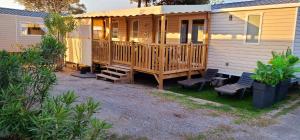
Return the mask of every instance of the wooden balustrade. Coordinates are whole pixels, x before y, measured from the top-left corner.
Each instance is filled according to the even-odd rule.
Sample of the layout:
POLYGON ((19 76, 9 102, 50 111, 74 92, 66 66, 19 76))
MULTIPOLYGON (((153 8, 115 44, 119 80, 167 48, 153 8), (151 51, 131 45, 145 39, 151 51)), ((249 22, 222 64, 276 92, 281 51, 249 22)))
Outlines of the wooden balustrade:
POLYGON ((109 64, 109 57, 113 57, 112 58, 112 63, 122 64, 130 66, 135 70, 144 72, 152 74, 159 74, 159 56, 163 55, 164 70, 164 74, 169 74, 181 72, 189 72, 196 70, 200 70, 205 68, 206 56, 206 45, 198 44, 179 44, 165 44, 163 50, 164 54, 160 54, 160 44, 147 44, 124 42, 111 42, 112 52, 111 56, 109 54, 109 41, 93 41, 93 61, 98 62, 102 64, 109 64))
POLYGON ((104 40, 101 40, 97 41, 93 41, 92 48, 92 58, 93 62, 97 62, 101 64, 109 64, 109 41, 104 40))
POLYGON ((188 44, 183 44, 177 45, 167 45, 165 46, 164 63, 164 73, 167 74, 181 72, 194 70, 198 70, 202 68, 203 68, 204 64, 203 55, 204 49, 203 49, 205 46, 201 44, 192 44, 194 45, 188 44))
POLYGON ((128 42, 112 42, 112 56, 113 60, 112 58, 113 63, 118 63, 122 64, 131 65, 131 56, 133 47, 132 43, 128 42))
POLYGON ((133 66, 134 64, 134 69, 150 73, 158 73, 159 67, 159 45, 157 44, 135 44, 134 47, 135 48, 134 59, 133 66))

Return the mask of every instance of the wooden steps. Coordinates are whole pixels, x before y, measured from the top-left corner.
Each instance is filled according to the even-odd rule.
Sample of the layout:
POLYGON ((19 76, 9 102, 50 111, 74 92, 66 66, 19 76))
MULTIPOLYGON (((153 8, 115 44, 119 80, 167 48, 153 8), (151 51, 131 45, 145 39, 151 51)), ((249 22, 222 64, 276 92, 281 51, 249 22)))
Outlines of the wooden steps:
POLYGON ((118 65, 109 65, 111 66, 106 66, 104 67, 105 69, 101 71, 101 74, 97 74, 97 79, 101 79, 111 81, 115 83, 117 82, 122 83, 129 83, 131 81, 130 74, 131 76, 131 72, 130 68, 124 66, 118 65))
POLYGON ((106 70, 102 70, 102 73, 114 75, 122 77, 120 76, 126 76, 126 74, 122 73, 120 73, 112 71, 106 70))

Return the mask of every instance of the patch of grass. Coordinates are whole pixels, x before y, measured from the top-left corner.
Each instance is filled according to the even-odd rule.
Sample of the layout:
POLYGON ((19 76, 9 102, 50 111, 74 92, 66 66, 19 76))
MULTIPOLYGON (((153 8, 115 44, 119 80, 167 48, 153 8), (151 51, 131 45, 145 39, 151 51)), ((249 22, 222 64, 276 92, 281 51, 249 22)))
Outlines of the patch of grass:
POLYGON ((153 95, 158 96, 164 101, 175 101, 183 105, 189 109, 210 109, 214 110, 227 112, 232 110, 231 107, 230 107, 226 105, 222 105, 218 106, 211 103, 207 103, 203 104, 198 103, 188 98, 190 97, 185 95, 180 95, 169 92, 159 93, 158 91, 157 93, 153 93, 153 95))
POLYGON ((226 125, 219 125, 215 128, 200 134, 197 136, 186 136, 186 140, 234 140, 234 138, 230 137, 229 134, 233 132, 233 130, 230 126, 226 125))
POLYGON ((246 124, 248 124, 250 126, 262 127, 266 127, 277 123, 277 120, 272 118, 262 117, 258 117, 260 118, 255 118, 251 120, 246 122, 246 124))
POLYGON ((290 106, 286 108, 284 108, 280 111, 274 115, 274 117, 278 117, 284 115, 285 115, 290 112, 298 108, 299 106, 300 108, 300 101, 297 101, 297 102, 290 106))
POLYGON ((120 136, 116 134, 113 134, 111 135, 106 139, 111 140, 148 140, 148 138, 144 137, 135 138, 135 137, 128 135, 124 135, 120 136))
POLYGON ((295 99, 299 99, 300 95, 300 91, 298 90, 293 90, 290 92, 294 93, 286 100, 280 103, 276 104, 269 108, 265 109, 257 109, 253 107, 252 102, 252 96, 249 94, 242 99, 236 98, 238 97, 228 96, 219 96, 213 89, 209 88, 207 88, 202 91, 198 91, 194 89, 185 89, 178 86, 174 86, 174 87, 169 88, 170 91, 192 97, 202 99, 219 103, 223 104, 228 107, 228 106, 233 107, 241 114, 245 114, 249 115, 253 117, 258 116, 262 114, 278 108, 283 104, 287 104, 287 101, 295 99))

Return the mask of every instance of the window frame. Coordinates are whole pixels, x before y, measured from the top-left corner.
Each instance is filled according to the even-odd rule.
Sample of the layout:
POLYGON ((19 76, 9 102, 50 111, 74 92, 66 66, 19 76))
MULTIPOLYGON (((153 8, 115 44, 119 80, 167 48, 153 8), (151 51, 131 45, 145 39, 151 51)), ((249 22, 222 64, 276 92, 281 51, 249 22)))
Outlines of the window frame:
MULTIPOLYGON (((206 35, 206 21, 207 23, 206 19, 195 18, 190 20, 191 24, 191 33, 190 33, 191 35, 190 39, 190 43, 194 44, 204 44, 207 42, 205 41, 206 35), (193 27, 195 19, 196 20, 203 20, 203 39, 202 43, 199 43, 199 39, 198 41, 199 38, 197 38, 197 43, 193 43, 193 27)), ((197 32, 199 31, 198 29, 197 32)), ((198 36, 199 37, 199 33, 198 36)))
POLYGON ((187 43, 185 44, 189 44, 191 41, 191 34, 192 28, 191 23, 190 25, 191 19, 189 18, 180 18, 179 21, 179 43, 182 44, 181 41, 181 33, 182 21, 184 21, 184 20, 188 21, 187 34, 187 43))
POLYGON ((120 30, 119 26, 120 27, 119 21, 112 21, 112 25, 115 24, 113 23, 117 23, 118 27, 117 28, 118 30, 117 37, 113 37, 113 28, 114 30, 113 25, 112 28, 112 40, 115 41, 119 41, 120 36, 119 32, 120 34, 119 30, 120 32, 119 28, 120 30))
POLYGON ((43 30, 45 33, 45 35, 47 31, 45 31, 41 28, 46 28, 46 26, 42 23, 38 23, 24 22, 19 22, 18 26, 19 25, 20 36, 25 36, 40 37, 44 35, 29 34, 28 33, 28 27, 26 27, 27 29, 27 34, 23 34, 22 29, 24 24, 25 25, 32 24, 36 24, 40 26, 41 30, 43 30))
POLYGON ((139 19, 133 19, 131 23, 131 36, 130 34, 131 39, 130 40, 132 41, 139 42, 139 35, 140 27, 140 23, 139 19), (134 22, 138 22, 137 35, 137 37, 135 37, 133 36, 134 32, 133 29, 134 29, 133 25, 134 27, 134 22))
POLYGON ((250 13, 246 14, 245 21, 246 21, 244 27, 244 44, 253 45, 260 45, 261 41, 262 26, 263 22, 263 14, 264 16, 263 12, 257 13, 258 12, 254 13, 250 13), (255 43, 247 42, 247 34, 248 26, 249 16, 256 16, 254 15, 259 16, 260 16, 259 30, 258 35, 258 41, 255 43))

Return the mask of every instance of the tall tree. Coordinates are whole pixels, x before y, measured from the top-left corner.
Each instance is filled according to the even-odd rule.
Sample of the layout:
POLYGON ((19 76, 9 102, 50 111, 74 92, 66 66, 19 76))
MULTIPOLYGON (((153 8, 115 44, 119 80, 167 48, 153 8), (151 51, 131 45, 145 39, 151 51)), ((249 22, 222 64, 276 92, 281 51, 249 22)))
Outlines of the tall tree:
POLYGON ((145 7, 151 6, 151 4, 153 4, 157 1, 155 0, 131 0, 129 1, 137 3, 137 7, 139 8, 143 6, 142 5, 143 3, 145 7))
POLYGON ((17 2, 21 4, 22 5, 24 5, 27 10, 36 11, 41 11, 55 13, 71 13, 72 15, 72 12, 78 13, 82 13, 86 11, 86 9, 84 5, 82 4, 80 4, 80 0, 14 0, 17 2))
MULTIPOLYGON (((202 4, 206 4, 210 3, 210 0, 130 0, 131 2, 135 2, 139 5, 136 6, 141 7, 143 3, 145 7, 147 7, 153 5, 189 5, 202 4)), ((217 0, 213 0, 211 1, 215 1, 217 0)))
POLYGON ((209 0, 158 0, 156 3, 156 5, 190 5, 203 4, 207 4, 211 1, 209 0))

